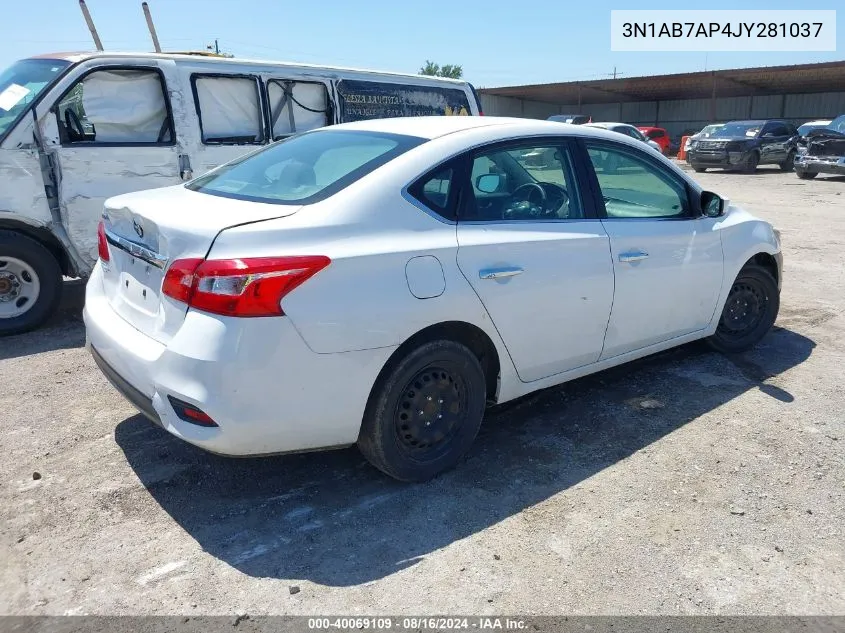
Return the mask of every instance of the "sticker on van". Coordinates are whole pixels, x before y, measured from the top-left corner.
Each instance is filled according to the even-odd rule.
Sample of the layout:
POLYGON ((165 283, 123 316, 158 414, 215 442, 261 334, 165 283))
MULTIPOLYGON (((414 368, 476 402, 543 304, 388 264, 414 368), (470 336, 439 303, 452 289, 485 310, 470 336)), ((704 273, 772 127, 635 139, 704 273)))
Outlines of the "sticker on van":
POLYGON ((466 93, 460 88, 445 88, 393 83, 381 83, 366 81, 355 81, 341 80, 337 86, 343 121, 347 122, 379 118, 422 116, 467 116, 471 114, 471 108, 466 93))

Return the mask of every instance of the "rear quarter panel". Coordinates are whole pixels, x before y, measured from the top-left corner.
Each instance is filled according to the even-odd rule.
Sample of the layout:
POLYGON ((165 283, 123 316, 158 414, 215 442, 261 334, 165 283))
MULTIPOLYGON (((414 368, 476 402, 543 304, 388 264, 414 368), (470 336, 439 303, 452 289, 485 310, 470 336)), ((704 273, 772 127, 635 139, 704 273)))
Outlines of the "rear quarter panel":
POLYGON ((496 346, 502 368, 502 383, 517 380, 506 351, 482 304, 458 268, 456 258, 456 225, 431 216, 402 194, 404 187, 426 169, 427 161, 413 161, 385 171, 377 170, 325 201, 305 207, 291 216, 225 230, 216 239, 208 257, 215 258, 282 255, 327 255, 332 263, 284 298, 282 308, 309 348, 317 354, 333 354, 380 348, 396 348, 424 328, 447 321, 462 321, 476 326, 486 333, 496 346), (412 294, 406 274, 406 266, 411 259, 423 256, 436 257, 441 269, 431 269, 432 285, 445 286, 439 296, 421 299, 412 294))

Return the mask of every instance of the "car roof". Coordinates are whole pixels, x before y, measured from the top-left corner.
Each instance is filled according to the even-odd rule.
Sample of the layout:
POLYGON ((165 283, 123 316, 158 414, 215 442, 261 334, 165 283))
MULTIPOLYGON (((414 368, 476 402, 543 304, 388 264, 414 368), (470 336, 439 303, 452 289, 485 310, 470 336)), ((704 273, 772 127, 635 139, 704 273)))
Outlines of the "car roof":
MULTIPOLYGON (((324 130, 355 130, 408 135, 429 140, 454 133, 477 128, 495 126, 520 126, 520 134, 541 134, 559 135, 562 130, 561 126, 569 125, 573 134, 584 133, 583 126, 551 121, 520 118, 483 116, 426 116, 396 118, 374 119, 331 126, 324 130)), ((590 131, 589 135, 599 135, 590 131)))

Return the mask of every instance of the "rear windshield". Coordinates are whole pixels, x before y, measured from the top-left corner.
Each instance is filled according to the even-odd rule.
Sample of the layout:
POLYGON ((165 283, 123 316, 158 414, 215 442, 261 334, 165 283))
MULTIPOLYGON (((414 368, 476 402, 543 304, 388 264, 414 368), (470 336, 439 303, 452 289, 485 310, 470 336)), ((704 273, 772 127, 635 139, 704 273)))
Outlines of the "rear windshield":
POLYGON ((328 198, 358 179, 373 171, 403 153, 423 143, 425 139, 410 136, 359 131, 327 130, 323 129, 294 136, 231 162, 187 184, 186 188, 202 193, 251 201, 282 204, 309 204, 328 198))

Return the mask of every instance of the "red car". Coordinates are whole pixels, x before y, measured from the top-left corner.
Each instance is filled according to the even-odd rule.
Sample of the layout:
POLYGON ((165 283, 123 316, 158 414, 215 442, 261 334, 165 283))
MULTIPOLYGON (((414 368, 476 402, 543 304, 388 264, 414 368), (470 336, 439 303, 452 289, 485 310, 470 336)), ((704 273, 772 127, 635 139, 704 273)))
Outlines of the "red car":
POLYGON ((665 129, 656 127, 637 127, 648 139, 653 141, 660 145, 662 153, 665 154, 669 151, 670 139, 668 134, 665 129))

